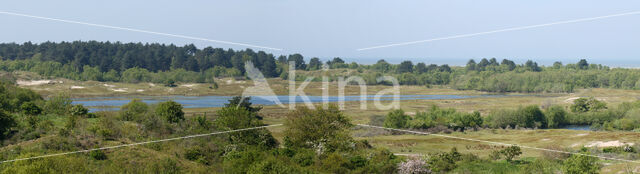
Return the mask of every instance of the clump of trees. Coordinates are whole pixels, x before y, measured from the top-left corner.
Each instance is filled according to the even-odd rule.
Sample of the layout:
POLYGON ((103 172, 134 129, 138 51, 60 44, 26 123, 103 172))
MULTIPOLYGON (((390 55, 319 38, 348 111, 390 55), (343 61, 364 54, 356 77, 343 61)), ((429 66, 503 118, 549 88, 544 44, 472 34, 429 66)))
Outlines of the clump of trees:
MULTIPOLYGON (((531 128, 547 128, 549 125, 546 116, 543 112, 539 107, 535 105, 530 105, 532 106, 521 107, 515 110, 502 110, 494 111, 487 119, 491 127, 498 128, 512 127, 531 128)), ((559 126, 564 124, 564 120, 555 119, 554 126, 559 126)))
POLYGON ((577 113, 582 113, 592 111, 598 111, 607 108, 605 103, 594 98, 595 97, 591 97, 589 98, 579 98, 575 100, 573 106, 572 104, 570 108, 572 112, 577 113))
POLYGON ((383 126, 391 128, 401 128, 424 129, 432 128, 438 126, 442 126, 457 130, 463 131, 468 128, 481 127, 484 121, 479 112, 467 113, 457 112, 454 108, 443 109, 435 105, 433 105, 430 110, 423 112, 417 112, 414 117, 409 116, 402 110, 394 110, 389 112, 385 118, 383 126))

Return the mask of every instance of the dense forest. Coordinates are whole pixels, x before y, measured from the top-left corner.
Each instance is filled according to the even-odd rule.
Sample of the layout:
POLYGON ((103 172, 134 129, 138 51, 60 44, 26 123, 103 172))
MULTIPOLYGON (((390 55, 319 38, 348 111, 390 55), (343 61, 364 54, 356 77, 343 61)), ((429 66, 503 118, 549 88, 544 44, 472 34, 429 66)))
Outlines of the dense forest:
MULTIPOLYGON (((399 64, 392 64, 382 59, 371 65, 348 63, 339 57, 323 62, 318 58, 311 58, 306 61, 303 55, 295 54, 278 56, 261 51, 256 52, 250 49, 242 50, 227 50, 209 47, 198 49, 193 45, 177 46, 173 45, 87 41, 57 43, 49 42, 38 44, 28 42, 23 44, 7 43, 0 45, 0 71, 26 71, 35 72, 45 77, 61 77, 76 80, 110 81, 135 83, 142 82, 164 83, 169 82, 214 82, 214 78, 227 77, 237 77, 241 78, 245 77, 244 62, 251 61, 267 78, 272 77, 288 78, 288 62, 294 62, 297 70, 312 71, 322 69, 323 64, 332 69, 356 70, 349 73, 334 74, 328 79, 335 80, 340 76, 361 75, 367 84, 385 84, 389 82, 377 82, 376 78, 385 75, 396 76, 401 85, 423 85, 428 87, 439 85, 464 90, 476 90, 494 92, 572 92, 577 88, 601 88, 640 89, 640 70, 620 68, 612 68, 597 64, 590 64, 585 58, 574 64, 565 64, 556 61, 552 66, 541 66, 536 62, 529 60, 522 64, 506 59, 499 61, 494 58, 469 61, 464 67, 419 63, 404 61, 399 64)), ((298 73, 294 79, 303 80, 307 78, 304 73, 298 73)), ((314 80, 321 80, 319 76, 314 80)))

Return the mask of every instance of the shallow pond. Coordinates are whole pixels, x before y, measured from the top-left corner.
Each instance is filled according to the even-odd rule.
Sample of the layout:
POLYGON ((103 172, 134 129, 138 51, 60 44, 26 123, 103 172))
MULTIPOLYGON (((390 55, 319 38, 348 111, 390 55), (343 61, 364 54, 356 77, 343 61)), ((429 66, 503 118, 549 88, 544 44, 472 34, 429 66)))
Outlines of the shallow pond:
POLYGON ((569 125, 559 128, 560 129, 578 130, 591 130, 590 127, 592 126, 586 125, 569 125))

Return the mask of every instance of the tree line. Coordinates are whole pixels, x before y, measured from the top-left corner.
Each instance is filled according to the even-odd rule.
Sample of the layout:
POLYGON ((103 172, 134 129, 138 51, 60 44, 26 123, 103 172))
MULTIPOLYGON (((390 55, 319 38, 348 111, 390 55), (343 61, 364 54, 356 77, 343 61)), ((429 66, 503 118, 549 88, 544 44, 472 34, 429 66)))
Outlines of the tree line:
MULTIPOLYGON (((377 82, 377 78, 386 75, 395 76, 401 85, 422 85, 429 87, 440 85, 462 90, 476 90, 494 92, 572 92, 578 88, 599 88, 640 89, 640 70, 620 68, 612 68, 598 64, 591 64, 584 59, 572 64, 557 62, 550 66, 542 66, 530 60, 520 64, 506 58, 500 61, 495 58, 468 61, 464 67, 432 64, 421 62, 403 61, 399 64, 392 64, 382 59, 371 65, 348 63, 339 57, 323 62, 318 58, 310 58, 307 62, 301 54, 282 55, 278 56, 261 51, 224 49, 208 47, 199 50, 193 45, 177 46, 173 45, 86 41, 88 42, 77 41, 73 42, 46 42, 39 44, 27 42, 23 44, 8 43, 0 44, 0 71, 31 71, 47 77, 61 77, 76 80, 117 81, 134 83, 141 82, 164 83, 168 81, 177 82, 212 82, 215 77, 246 77, 244 66, 246 61, 251 61, 267 78, 274 77, 288 79, 289 61, 296 70, 312 71, 320 70, 326 67, 332 69, 353 69, 355 73, 341 74, 332 74, 331 80, 336 80, 339 76, 359 75, 370 85, 377 84, 386 85, 390 82, 377 82)), ((292 79, 299 80, 306 79, 305 75, 299 73, 292 79)))

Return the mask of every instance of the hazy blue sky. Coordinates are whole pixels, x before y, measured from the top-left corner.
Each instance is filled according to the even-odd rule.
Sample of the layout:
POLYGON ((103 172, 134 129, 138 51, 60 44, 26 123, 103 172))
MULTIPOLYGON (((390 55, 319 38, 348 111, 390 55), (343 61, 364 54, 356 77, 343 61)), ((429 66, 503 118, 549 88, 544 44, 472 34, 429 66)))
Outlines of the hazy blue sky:
MULTIPOLYGON (((284 51, 267 51, 276 54, 302 53, 306 59, 313 57, 329 58, 338 56, 362 63, 370 63, 382 58, 389 60, 410 59, 417 62, 463 64, 470 58, 490 57, 515 59, 519 62, 531 59, 547 64, 555 60, 574 62, 581 58, 588 58, 591 62, 619 66, 640 66, 640 14, 586 22, 560 25, 510 32, 363 51, 355 51, 360 48, 393 43, 427 39, 560 21, 630 12, 640 11, 640 1, 550 0, 525 1, 503 0, 431 0, 413 1, 403 0, 389 1, 365 0, 315 1, 297 0, 275 1, 253 0, 213 1, 135 1, 129 0, 89 1, 84 0, 64 1, 40 1, 22 0, 9 2, 0 2, 0 11, 4 11, 147 30, 282 48, 284 51)), ((208 46, 239 49, 243 47, 140 33, 34 19, 0 14, 0 42, 26 42, 92 40, 105 41, 173 43, 179 45, 193 43, 200 47, 208 46)))

